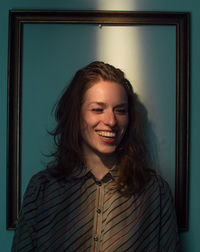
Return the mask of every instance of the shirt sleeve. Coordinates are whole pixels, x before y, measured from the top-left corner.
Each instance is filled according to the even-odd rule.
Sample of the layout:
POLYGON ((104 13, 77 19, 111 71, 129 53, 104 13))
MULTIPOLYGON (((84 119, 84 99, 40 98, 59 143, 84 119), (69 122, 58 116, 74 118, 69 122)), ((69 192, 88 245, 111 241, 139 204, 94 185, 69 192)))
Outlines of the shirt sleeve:
POLYGON ((160 251, 164 252, 165 251, 171 252, 180 251, 179 242, 179 236, 178 231, 176 214, 172 195, 171 191, 167 182, 161 179, 159 182, 160 182, 160 188, 161 198, 160 196, 161 201, 160 204, 161 208, 160 213, 161 213, 160 220, 160 248, 159 252, 160 251))
POLYGON ((18 218, 15 232, 12 247, 12 252, 21 251, 25 252, 28 251, 34 251, 36 247, 36 241, 35 237, 36 233, 35 230, 35 226, 37 207, 37 203, 39 196, 40 189, 40 185, 34 176, 30 181, 25 193, 24 196, 22 207, 20 211, 19 216, 18 218))

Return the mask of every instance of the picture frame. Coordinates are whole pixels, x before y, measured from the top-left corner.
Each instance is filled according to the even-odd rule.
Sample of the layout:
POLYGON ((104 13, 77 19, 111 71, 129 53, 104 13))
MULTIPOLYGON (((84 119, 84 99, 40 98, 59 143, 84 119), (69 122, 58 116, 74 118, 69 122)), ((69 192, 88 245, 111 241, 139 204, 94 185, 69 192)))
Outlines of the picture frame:
POLYGON ((157 12, 111 11, 81 11, 59 10, 10 10, 9 15, 9 37, 8 68, 8 106, 7 129, 7 229, 11 230, 15 229, 17 217, 19 213, 21 201, 21 137, 23 133, 21 126, 21 116, 22 106, 21 102, 22 90, 22 76, 23 30, 24 24, 88 24, 111 25, 156 25, 163 26, 172 25, 176 27, 176 116, 175 159, 175 204, 179 230, 184 231, 188 230, 188 199, 189 167, 189 120, 190 80, 190 14, 182 12, 157 12))

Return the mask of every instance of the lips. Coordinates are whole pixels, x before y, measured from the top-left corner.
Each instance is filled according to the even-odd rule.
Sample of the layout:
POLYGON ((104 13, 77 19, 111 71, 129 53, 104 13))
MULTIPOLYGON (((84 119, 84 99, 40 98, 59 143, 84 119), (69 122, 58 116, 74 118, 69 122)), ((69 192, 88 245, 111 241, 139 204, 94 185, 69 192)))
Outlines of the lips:
POLYGON ((97 131, 97 133, 99 136, 102 142, 107 143, 105 144, 110 144, 114 143, 116 139, 116 134, 117 136, 116 132, 110 131, 97 131))

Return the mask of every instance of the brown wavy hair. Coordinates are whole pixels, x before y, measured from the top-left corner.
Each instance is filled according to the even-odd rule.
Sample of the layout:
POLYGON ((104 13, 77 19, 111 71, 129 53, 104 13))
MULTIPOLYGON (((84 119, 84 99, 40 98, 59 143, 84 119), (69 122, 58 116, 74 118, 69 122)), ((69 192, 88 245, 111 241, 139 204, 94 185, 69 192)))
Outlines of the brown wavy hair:
POLYGON ((143 117, 142 107, 140 102, 130 83, 125 77, 124 73, 120 70, 109 64, 103 62, 95 61, 80 70, 76 73, 68 87, 65 90, 56 107, 55 114, 57 125, 55 129, 50 134, 54 137, 54 141, 56 146, 56 151, 50 156, 53 156, 53 161, 48 164, 48 168, 53 168, 54 172, 54 176, 60 175, 69 177, 73 173, 78 170, 81 173, 84 166, 79 164, 84 164, 85 162, 81 147, 80 122, 81 107, 83 103, 84 94, 94 84, 101 80, 116 82, 124 87, 128 98, 128 107, 129 123, 125 134, 120 144, 117 148, 117 153, 118 161, 117 163, 119 176, 115 185, 120 192, 133 193, 137 192, 145 186, 154 172, 151 168, 152 166, 152 160, 147 147, 143 117))

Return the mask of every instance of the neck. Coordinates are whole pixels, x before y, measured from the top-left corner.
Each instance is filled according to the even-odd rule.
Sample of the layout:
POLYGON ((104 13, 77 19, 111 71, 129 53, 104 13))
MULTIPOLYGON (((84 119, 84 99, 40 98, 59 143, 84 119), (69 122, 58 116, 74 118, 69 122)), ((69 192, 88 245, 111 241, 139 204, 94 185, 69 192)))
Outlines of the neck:
POLYGON ((108 173, 111 168, 115 165, 116 161, 115 155, 104 155, 100 154, 98 155, 94 153, 90 153, 90 154, 85 155, 86 164, 89 169, 93 174, 97 180, 100 180, 108 173))

